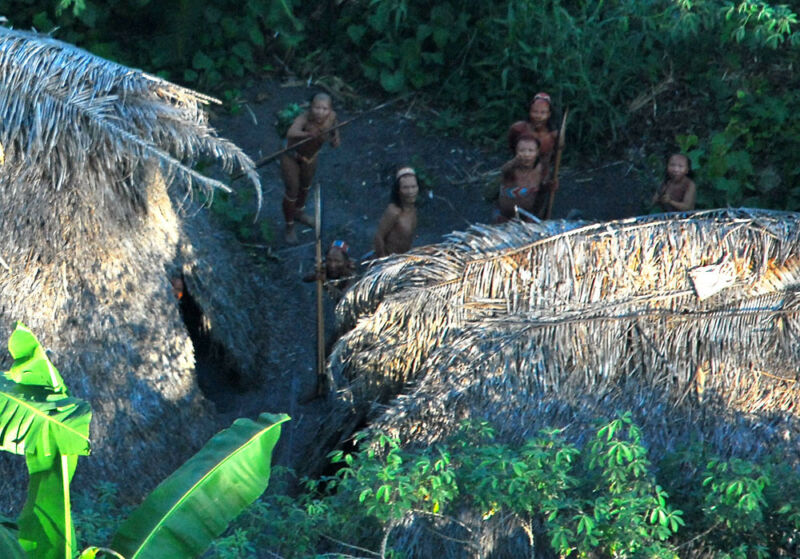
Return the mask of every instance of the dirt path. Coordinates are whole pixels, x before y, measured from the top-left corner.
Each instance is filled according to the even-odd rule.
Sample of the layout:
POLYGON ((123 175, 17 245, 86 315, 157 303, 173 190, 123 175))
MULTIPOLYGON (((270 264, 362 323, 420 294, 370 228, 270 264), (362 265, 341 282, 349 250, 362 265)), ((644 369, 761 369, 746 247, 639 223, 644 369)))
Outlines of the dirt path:
MULTIPOLYGON (((476 148, 458 138, 422 133, 416 123, 426 116, 397 105, 362 117, 341 130, 342 144, 339 149, 323 148, 316 177, 322 188, 324 246, 334 239, 346 239, 356 259, 368 253, 377 222, 388 202, 392 171, 400 164, 413 164, 421 177, 416 246, 440 242, 447 233, 468 228, 470 224, 490 222, 493 205, 482 198, 483 185, 508 157, 500 140, 494 150, 476 148)), ((259 169, 264 188, 264 204, 260 219, 270 222, 273 235, 267 248, 253 248, 254 253, 271 254, 264 262, 264 272, 273 288, 271 300, 265 302, 265 319, 271 320, 270 360, 274 365, 265 388, 242 395, 226 394, 222 407, 229 416, 253 416, 262 411, 289 413, 293 419, 285 428, 276 456, 276 463, 303 469, 307 449, 321 442, 314 440, 320 420, 324 421, 329 408, 323 400, 310 401, 315 391, 315 284, 303 283, 299 279, 314 269, 313 231, 300 228, 298 246, 288 246, 283 240, 283 220, 280 209, 283 190, 276 161, 259 169)), ((561 185, 554 208, 554 218, 564 218, 573 209, 585 219, 607 220, 639 214, 651 188, 635 182, 631 164, 619 162, 604 162, 587 169, 562 168, 561 185)), ((236 116, 219 116, 211 119, 219 134, 235 142, 256 160, 283 147, 275 129, 276 113, 290 103, 306 101, 316 89, 299 86, 282 87, 274 82, 265 82, 244 93, 245 105, 236 116)), ((340 121, 353 117, 356 111, 334 102, 340 121)), ((332 305, 329 300, 326 307, 328 330, 332 330, 332 305)))

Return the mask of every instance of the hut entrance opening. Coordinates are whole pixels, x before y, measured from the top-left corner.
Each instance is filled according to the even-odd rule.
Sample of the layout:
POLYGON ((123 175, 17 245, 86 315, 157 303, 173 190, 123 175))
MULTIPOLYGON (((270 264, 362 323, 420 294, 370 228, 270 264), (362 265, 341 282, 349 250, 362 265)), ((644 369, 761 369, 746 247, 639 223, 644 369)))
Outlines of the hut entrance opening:
POLYGON ((195 367, 198 385, 204 396, 215 404, 217 411, 222 412, 230 411, 239 395, 245 392, 241 371, 223 344, 213 338, 209 322, 200 306, 190 293, 182 275, 171 277, 171 282, 174 294, 179 300, 180 313, 194 347, 195 367))

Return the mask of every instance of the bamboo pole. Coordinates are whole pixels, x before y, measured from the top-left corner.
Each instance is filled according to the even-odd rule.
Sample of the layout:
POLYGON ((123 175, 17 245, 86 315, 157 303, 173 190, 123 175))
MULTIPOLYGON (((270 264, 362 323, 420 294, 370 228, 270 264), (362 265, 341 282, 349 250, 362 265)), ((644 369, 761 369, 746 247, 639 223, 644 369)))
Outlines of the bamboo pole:
MULTIPOLYGON (((556 158, 553 175, 552 182, 554 186, 558 178, 558 177, 563 149, 565 145, 565 137, 566 123, 569 111, 567 107, 563 116, 558 138, 558 144, 556 154, 556 158)), ((550 219, 551 217, 555 194, 555 189, 550 190, 548 204, 544 219, 550 219)))
POLYGON ((323 267, 321 239, 321 195, 319 182, 317 182, 315 190, 315 242, 317 281, 317 343, 316 366, 318 378, 317 379, 317 395, 322 396, 325 392, 325 333, 323 300, 324 280, 325 271, 323 267))

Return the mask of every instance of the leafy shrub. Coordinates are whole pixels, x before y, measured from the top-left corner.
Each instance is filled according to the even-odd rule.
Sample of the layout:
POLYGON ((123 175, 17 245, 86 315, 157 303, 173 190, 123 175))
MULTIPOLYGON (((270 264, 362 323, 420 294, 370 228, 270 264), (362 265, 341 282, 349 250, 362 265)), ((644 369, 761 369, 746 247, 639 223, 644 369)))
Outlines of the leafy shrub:
POLYGON ((758 461, 716 458, 698 443, 655 464, 650 461, 639 430, 627 412, 599 424, 594 436, 581 449, 566 440, 558 429, 545 430, 519 446, 499 442, 492 426, 485 422, 466 423, 449 441, 427 448, 402 448, 397 440, 379 432, 372 439, 360 438, 355 453, 334 452, 331 459, 342 468, 333 476, 306 482, 308 491, 293 499, 281 491, 264 498, 235 523, 256 547, 289 559, 321 553, 348 553, 356 549, 391 556, 392 535, 399 522, 413 513, 419 518, 447 519, 468 507, 475 515, 460 516, 457 524, 465 528, 462 544, 471 554, 480 551, 479 533, 479 523, 492 518, 517 518, 533 548, 549 547, 562 557, 600 555, 618 557, 677 557, 679 548, 696 544, 721 557, 780 557, 796 552, 800 527, 800 477, 778 455, 758 461))
MULTIPOLYGON (((749 205, 794 209, 800 204, 800 190, 795 186, 800 167, 794 120, 798 80, 795 76, 800 40, 794 7, 760 0, 614 0, 603 2, 580 0, 503 0, 499 2, 396 0, 302 3, 295 0, 226 0, 210 5, 182 0, 120 0, 107 5, 96 0, 53 0, 44 3, 11 0, 6 12, 18 27, 58 28, 59 37, 104 56, 159 73, 201 89, 220 92, 235 109, 240 81, 273 68, 273 53, 311 74, 339 72, 350 81, 365 83, 391 94, 416 90, 437 106, 437 115, 426 125, 498 146, 509 123, 525 116, 528 99, 537 90, 549 90, 557 108, 571 110, 569 155, 607 155, 612 148, 642 141, 628 130, 633 120, 646 118, 630 109, 638 100, 650 98, 678 132, 674 141, 690 150, 699 173, 700 206, 749 205)), ((663 150, 660 144, 645 146, 650 150, 663 150)))
MULTIPOLYGON (((42 559, 73 557, 76 553, 76 532, 73 522, 70 487, 79 455, 89 455, 89 428, 91 409, 85 401, 70 397, 66 385, 37 339, 27 327, 18 322, 9 340, 9 351, 14 361, 10 369, 0 374, 0 450, 24 455, 29 475, 27 499, 17 523, 5 518, 0 525, 0 551, 3 557, 20 558, 30 554, 42 559)), ((273 415, 264 413, 257 420, 237 419, 230 428, 215 435, 204 447, 157 487, 121 526, 110 545, 132 559, 147 557, 195 557, 204 551, 225 529, 229 522, 266 490, 270 473, 271 454, 280 433, 280 424, 289 419, 286 415, 273 415)), ((106 539, 113 520, 106 515, 116 512, 115 487, 104 486, 95 509, 86 512, 88 534, 106 539), (98 512, 107 516, 98 521, 98 512)), ((92 559, 99 554, 122 557, 118 552, 107 548, 89 547, 80 554, 81 558, 92 559)), ((244 550, 248 549, 235 532, 227 541, 244 550)))
POLYGON ((7 3, 6 13, 17 27, 33 26, 44 32, 57 28, 59 38, 126 65, 138 67, 195 88, 210 91, 220 91, 233 82, 270 69, 269 52, 291 50, 304 41, 304 26, 293 14, 295 0, 247 0, 238 3, 231 0, 208 3, 185 0, 123 0, 108 3, 97 0, 57 0, 35 3, 24 0, 12 0, 7 3))

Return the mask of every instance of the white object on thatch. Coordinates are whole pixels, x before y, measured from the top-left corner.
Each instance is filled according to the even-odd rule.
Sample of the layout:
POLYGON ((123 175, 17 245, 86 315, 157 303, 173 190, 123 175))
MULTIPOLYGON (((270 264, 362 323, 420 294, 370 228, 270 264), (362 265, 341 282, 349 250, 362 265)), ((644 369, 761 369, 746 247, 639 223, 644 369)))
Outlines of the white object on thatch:
MULTIPOLYGON (((447 439, 464 419, 489 420, 504 443, 518 444, 544 427, 561 427, 565 436, 581 445, 597 420, 629 409, 644 432, 644 443, 656 457, 699 438, 721 455, 753 456, 781 448, 787 459, 800 464, 800 372, 800 214, 741 209, 641 217, 574 228, 516 223, 478 228, 452 237, 448 242, 415 250, 377 264, 343 299, 336 313, 349 328, 333 348, 330 370, 344 382, 339 394, 343 411, 355 411, 351 422, 325 426, 346 435, 365 416, 370 428, 398 437, 403 445, 424 447, 447 439), (710 269, 711 280, 696 290, 690 271, 710 269)), ((408 516, 401 549, 410 555, 423 548, 428 556, 449 556, 447 551, 468 553, 452 538, 437 538, 420 515, 408 516)), ((495 521, 471 523, 466 512, 455 521, 496 536, 510 533, 495 521)), ((504 557, 520 556, 488 547, 481 551, 504 557)))
POLYGON ((723 262, 706 266, 699 266, 688 271, 693 286, 698 298, 702 300, 706 299, 734 285, 736 279, 733 261, 725 259, 723 262))

